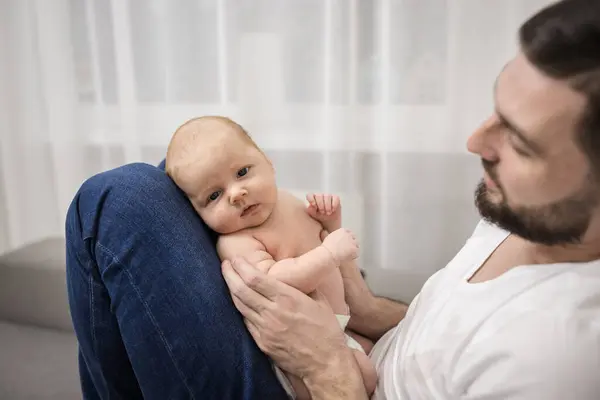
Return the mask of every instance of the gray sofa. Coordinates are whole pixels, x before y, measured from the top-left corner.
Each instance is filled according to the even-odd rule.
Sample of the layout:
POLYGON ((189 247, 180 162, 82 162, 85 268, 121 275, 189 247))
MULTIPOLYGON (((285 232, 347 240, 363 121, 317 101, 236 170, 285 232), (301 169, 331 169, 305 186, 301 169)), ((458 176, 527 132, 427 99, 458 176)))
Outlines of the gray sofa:
MULTIPOLYGON (((13 252, 0 256, 0 400, 32 400, 37 399, 60 400, 81 399, 77 362, 77 345, 69 316, 65 282, 65 255, 64 238, 51 238, 30 245, 13 252)), ((420 289, 427 276, 408 273, 404 271, 376 270, 367 270, 367 282, 375 293, 409 303, 420 289)))
POLYGON ((60 400, 81 399, 77 363, 77 345, 70 319, 65 284, 65 248, 63 239, 55 238, 35 243, 0 257, 0 399, 11 400, 39 399, 60 400))

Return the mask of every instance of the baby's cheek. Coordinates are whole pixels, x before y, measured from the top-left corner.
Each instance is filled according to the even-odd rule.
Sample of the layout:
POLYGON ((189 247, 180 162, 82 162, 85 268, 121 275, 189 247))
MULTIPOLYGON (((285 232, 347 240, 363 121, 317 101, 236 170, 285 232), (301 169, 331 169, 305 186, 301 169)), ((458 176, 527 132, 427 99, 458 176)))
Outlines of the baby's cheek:
POLYGON ((219 226, 219 219, 217 214, 212 210, 205 210, 200 210, 199 214, 202 219, 210 229, 217 231, 219 230, 218 224, 219 226))
POLYGON ((233 218, 233 214, 229 207, 216 207, 211 210, 205 218, 205 222, 210 228, 219 233, 230 233, 233 231, 237 230, 236 224, 237 220, 233 218))

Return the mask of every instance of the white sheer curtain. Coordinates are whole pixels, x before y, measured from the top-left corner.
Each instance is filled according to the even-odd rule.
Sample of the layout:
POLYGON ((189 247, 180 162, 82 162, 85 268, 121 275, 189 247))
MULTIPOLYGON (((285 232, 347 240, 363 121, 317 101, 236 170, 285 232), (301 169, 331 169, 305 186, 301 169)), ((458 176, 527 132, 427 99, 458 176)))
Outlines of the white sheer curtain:
POLYGON ((480 174, 479 160, 464 151, 466 137, 492 109, 492 85, 497 73, 516 48, 516 31, 521 21, 549 0, 105 0, 1 0, 0 9, 0 252, 63 232, 64 213, 80 182, 90 175, 129 162, 142 161, 155 164, 161 160, 172 131, 187 118, 207 114, 227 115, 241 122, 275 161, 281 186, 297 191, 331 191, 342 194, 348 226, 357 230, 362 242, 362 265, 415 270, 427 275, 445 264, 472 229, 477 216, 472 205, 472 189, 480 174))

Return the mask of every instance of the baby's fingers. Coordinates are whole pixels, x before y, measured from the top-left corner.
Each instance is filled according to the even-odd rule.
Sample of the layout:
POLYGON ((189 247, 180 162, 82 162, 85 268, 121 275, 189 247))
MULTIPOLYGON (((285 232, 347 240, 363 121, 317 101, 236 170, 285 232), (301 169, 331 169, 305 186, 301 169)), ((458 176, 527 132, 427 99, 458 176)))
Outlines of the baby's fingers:
POLYGON ((324 197, 324 201, 325 211, 327 215, 331 215, 334 210, 333 207, 333 196, 329 195, 328 195, 324 197))
POLYGON ((316 205, 317 203, 317 208, 322 215, 326 210, 324 198, 325 197, 321 194, 317 194, 319 195, 315 195, 316 205))
POLYGON ((332 212, 336 212, 340 205, 340 201, 339 196, 332 196, 332 212))

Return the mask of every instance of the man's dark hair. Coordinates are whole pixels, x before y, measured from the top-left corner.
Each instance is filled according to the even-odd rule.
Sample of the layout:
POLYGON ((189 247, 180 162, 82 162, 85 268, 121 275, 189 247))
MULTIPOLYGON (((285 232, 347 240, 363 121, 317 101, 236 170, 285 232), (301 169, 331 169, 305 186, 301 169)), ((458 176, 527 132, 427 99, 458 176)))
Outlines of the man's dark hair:
POLYGON ((524 54, 533 65, 550 77, 567 81, 573 89, 585 95, 587 99, 587 106, 580 124, 579 143, 584 153, 589 157, 598 178, 600 178, 600 0, 564 0, 546 7, 526 21, 519 30, 519 41, 524 54))

